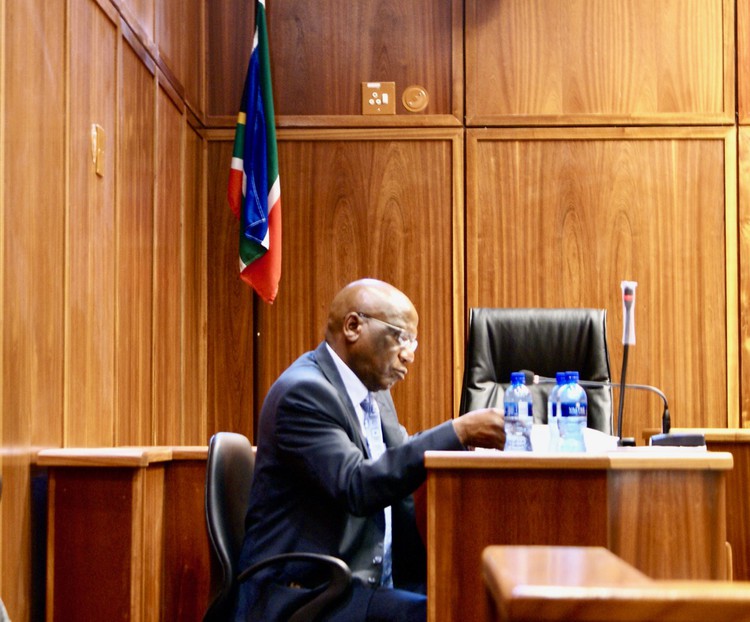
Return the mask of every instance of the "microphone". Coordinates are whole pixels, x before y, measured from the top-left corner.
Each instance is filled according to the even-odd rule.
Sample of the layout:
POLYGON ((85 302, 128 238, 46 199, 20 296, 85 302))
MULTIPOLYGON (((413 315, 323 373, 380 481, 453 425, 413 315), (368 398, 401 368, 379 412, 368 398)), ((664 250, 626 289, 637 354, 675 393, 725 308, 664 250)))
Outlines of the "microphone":
MULTIPOLYGON (((650 442, 652 446, 705 446, 705 435, 698 433, 688 433, 670 434, 671 419, 666 395, 659 389, 651 385, 639 384, 624 384, 625 388, 650 392, 659 396, 663 403, 661 433, 651 437, 650 442)), ((540 376, 528 370, 522 370, 527 384, 556 384, 556 379, 549 377, 540 376)), ((622 388, 623 384, 603 381, 579 380, 580 386, 598 388, 622 388)))
POLYGON ((625 388, 627 387, 626 381, 626 374, 628 358, 629 344, 635 344, 635 327, 633 315, 633 311, 635 303, 635 289, 637 286, 637 282, 631 281, 621 281, 623 309, 623 335, 622 339, 623 347, 623 356, 621 370, 621 379, 620 383, 621 389, 619 396, 618 415, 618 443, 620 446, 627 445, 635 445, 635 439, 623 439, 622 434, 622 427, 623 417, 625 388))

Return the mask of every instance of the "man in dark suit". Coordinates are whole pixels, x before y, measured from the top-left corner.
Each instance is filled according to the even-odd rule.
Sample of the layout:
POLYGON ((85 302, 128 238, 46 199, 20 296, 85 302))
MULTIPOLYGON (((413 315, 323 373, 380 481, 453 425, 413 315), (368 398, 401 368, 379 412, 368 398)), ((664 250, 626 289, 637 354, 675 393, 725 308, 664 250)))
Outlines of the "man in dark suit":
MULTIPOLYGON (((325 341, 293 363, 270 388, 260 414, 257 441, 257 459, 248 515, 248 528, 239 567, 244 568, 270 555, 297 551, 324 553, 342 558, 351 567, 354 585, 346 597, 327 614, 326 621, 426 620, 425 575, 425 549, 415 523, 412 493, 425 479, 424 452, 428 450, 463 450, 470 446, 503 448, 505 438, 501 411, 494 409, 475 411, 410 437, 397 419, 389 388, 405 377, 416 353, 418 314, 406 295, 383 281, 364 279, 345 286, 331 302, 325 341)), ((315 577, 300 581, 298 566, 291 572, 270 569, 241 585, 236 620, 287 620, 291 611, 314 592, 315 577)))

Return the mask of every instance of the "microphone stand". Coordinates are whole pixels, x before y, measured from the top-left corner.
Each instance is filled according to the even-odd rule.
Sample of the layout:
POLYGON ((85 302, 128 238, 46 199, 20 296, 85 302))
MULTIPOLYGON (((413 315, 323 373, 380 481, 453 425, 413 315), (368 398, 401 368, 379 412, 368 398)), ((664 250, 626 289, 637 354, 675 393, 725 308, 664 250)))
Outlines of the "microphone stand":
POLYGON ((623 319, 623 354, 621 372, 620 389, 618 409, 618 446, 635 446, 635 439, 631 437, 625 439, 622 435, 622 430, 624 403, 624 399, 626 384, 626 375, 630 342, 635 340, 631 315, 634 304, 634 298, 635 294, 634 287, 636 283, 624 281, 621 284, 622 289, 623 309, 624 314, 623 319))

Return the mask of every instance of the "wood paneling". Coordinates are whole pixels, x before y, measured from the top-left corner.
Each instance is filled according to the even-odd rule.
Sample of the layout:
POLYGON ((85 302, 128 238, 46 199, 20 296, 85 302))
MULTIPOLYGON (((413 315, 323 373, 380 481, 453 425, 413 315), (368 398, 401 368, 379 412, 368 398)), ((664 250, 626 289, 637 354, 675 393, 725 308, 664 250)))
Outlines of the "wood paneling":
POLYGON ((738 156, 739 162, 738 171, 739 204, 738 208, 739 280, 740 293, 739 298, 740 348, 740 384, 742 388, 740 410, 740 420, 735 424, 744 427, 750 427, 750 128, 741 125, 738 134, 738 156))
MULTIPOLYGON (((678 129, 622 129, 470 131, 467 150, 467 307, 599 307, 608 309, 609 346, 614 378, 619 379, 622 357, 620 280, 638 280, 635 318, 638 342, 629 350, 628 381, 658 385, 669 397, 673 424, 681 426, 725 426, 736 416, 738 404, 736 294, 736 244, 733 237, 736 225, 734 129, 678 129)), ((625 399, 624 436, 640 436, 636 431, 659 423, 659 400, 630 391, 625 399)))
POLYGON ((152 442, 151 418, 152 406, 152 320, 153 290, 154 188, 155 79, 152 67, 145 66, 136 52, 127 41, 122 47, 122 78, 120 132, 120 188, 118 204, 117 267, 117 334, 116 357, 117 404, 116 413, 116 445, 138 445, 152 442))
POLYGON ((193 1, 185 2, 181 0, 158 0, 155 4, 156 40, 160 60, 169 68, 170 72, 180 84, 184 82, 187 71, 187 46, 186 33, 194 27, 194 23, 189 23, 186 17, 194 18, 196 10, 200 3, 193 1))
POLYGON ((65 172, 60 163, 65 161, 65 29, 64 3, 49 3, 45 0, 5 0, 0 8, 0 185, 0 253, 2 257, 0 305, 2 368, 0 427, 2 477, 0 594, 13 620, 26 621, 38 605, 31 600, 31 553, 34 543, 30 519, 31 495, 30 467, 31 445, 58 445, 63 441, 64 281, 65 216, 60 207, 65 201, 65 172))
POLYGON ((238 112, 252 47, 254 20, 254 2, 225 2, 205 2, 206 18, 206 29, 205 38, 207 42, 206 59, 206 115, 210 123, 212 117, 217 117, 225 123, 235 118, 238 112))
POLYGON ((154 239, 153 248, 154 276, 153 299, 153 351, 152 355, 153 375, 153 438, 148 440, 158 445, 180 444, 183 424, 182 395, 181 309, 183 304, 182 293, 182 181, 184 120, 182 111, 178 109, 163 88, 158 88, 157 95, 156 200, 154 204, 154 239))
MULTIPOLYGON (((446 2, 422 0, 414 5, 395 1, 358 3, 347 0, 327 2, 324 12, 316 3, 294 1, 267 3, 267 18, 277 121, 280 126, 319 126, 460 125, 463 112, 463 44, 462 40, 463 8, 461 0, 446 2), (392 81, 396 83, 396 115, 361 116, 361 82, 392 81), (425 110, 414 113, 407 111, 402 102, 403 90, 413 85, 424 87, 430 100, 425 110)), ((253 3, 207 3, 207 116, 209 124, 228 124, 237 112, 251 49, 254 23, 253 3)))
POLYGON ((168 74, 173 85, 191 106, 194 111, 200 115, 203 109, 200 82, 202 71, 203 50, 201 29, 203 8, 207 3, 192 0, 187 2, 180 0, 159 0, 155 6, 156 32, 159 66, 168 74))
POLYGON ((65 445, 111 445, 114 439, 115 259, 115 175, 117 158, 116 93, 117 24, 95 2, 73 2, 70 8, 70 90, 74 94, 69 103, 70 125, 68 148, 70 188, 66 238, 67 263, 66 278, 67 282, 65 372, 66 378, 76 378, 75 386, 66 391, 66 405, 65 445), (98 125, 104 132, 102 175, 98 174, 92 156, 92 127, 98 125), (75 416, 80 413, 97 413, 97 417, 75 416), (85 64, 79 62, 82 57, 90 60, 85 64))
POLYGON ((485 547, 492 544, 604 546, 653 578, 688 579, 727 579, 726 541, 725 478, 733 464, 730 453, 694 453, 688 456, 659 451, 646 453, 556 455, 467 452, 427 452, 424 459, 427 470, 427 577, 428 621, 487 620, 487 601, 477 596, 483 592, 478 562, 485 547))
POLYGON ((185 151, 183 184, 184 192, 182 239, 183 320, 182 325, 182 402, 181 409, 183 414, 181 443, 185 445, 207 444, 206 395, 206 298, 207 276, 206 245, 207 215, 205 189, 205 143, 192 127, 188 126, 185 133, 185 151))
POLYGON ((352 2, 348 0, 331 0, 326 4, 325 18, 321 19, 319 5, 302 0, 268 3, 268 21, 275 94, 276 113, 278 117, 292 116, 296 119, 278 119, 282 123, 309 125, 316 122, 313 117, 321 117, 319 123, 339 126, 353 124, 415 124, 415 117, 430 115, 452 116, 454 122, 462 117, 462 80, 461 36, 462 2, 426 0, 409 3, 392 0, 377 2, 352 2), (396 116, 361 117, 361 82, 391 81, 396 83, 396 116), (419 113, 408 113, 401 100, 404 90, 411 85, 419 85, 425 89, 429 97, 427 108, 419 113))
POLYGON ((239 264, 238 245, 239 225, 227 203, 227 185, 231 159, 233 134, 225 133, 208 139, 207 191, 208 216, 207 227, 207 267, 209 276, 207 286, 207 436, 221 430, 238 431, 252 437, 254 401, 254 340, 253 290, 239 279, 239 264))
POLYGON ((204 9, 207 3, 199 2, 183 2, 179 0, 173 0, 171 6, 173 11, 176 11, 179 17, 184 23, 183 37, 184 63, 184 75, 179 77, 184 87, 186 102, 199 117, 203 118, 205 109, 203 82, 205 73, 204 68, 205 51, 204 40, 204 9))
POLYGON ((614 0, 606 3, 595 0, 466 0, 466 108, 468 125, 635 124, 733 123, 734 117, 734 8, 732 0, 680 0, 666 4, 645 0, 614 0))
MULTIPOLYGON (((154 39, 155 7, 156 2, 162 3, 166 0, 112 0, 117 4, 133 30, 138 32, 142 39, 143 44, 150 48, 153 44, 154 39)), ((106 2, 106 0, 96 0, 100 2, 106 2)))
POLYGON ((737 57, 737 76, 738 122, 743 125, 750 123, 750 0, 736 0, 737 38, 737 47, 736 51, 737 57))
POLYGON ((461 300, 453 295, 462 290, 461 224, 463 217, 460 184, 462 166, 460 130, 350 132, 290 130, 279 133, 279 154, 284 226, 283 274, 276 303, 258 306, 258 372, 256 409, 277 376, 299 355, 317 345, 323 337, 330 300, 343 285, 360 277, 376 277, 394 284, 410 297, 420 314, 419 333, 420 348, 406 382, 395 387, 393 395, 403 423, 412 433, 451 418, 455 399, 453 388, 455 356, 453 345, 459 338, 463 315, 461 300))

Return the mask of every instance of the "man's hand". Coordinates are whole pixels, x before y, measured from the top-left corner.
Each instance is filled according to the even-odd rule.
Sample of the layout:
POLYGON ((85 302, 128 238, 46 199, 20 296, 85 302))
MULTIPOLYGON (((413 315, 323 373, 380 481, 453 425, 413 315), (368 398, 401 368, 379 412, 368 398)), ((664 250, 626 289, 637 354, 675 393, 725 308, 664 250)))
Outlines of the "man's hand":
POLYGON ((505 442, 504 417, 501 410, 497 408, 488 408, 469 412, 453 420, 454 428, 459 439, 464 446, 468 446, 503 449, 505 442))

